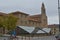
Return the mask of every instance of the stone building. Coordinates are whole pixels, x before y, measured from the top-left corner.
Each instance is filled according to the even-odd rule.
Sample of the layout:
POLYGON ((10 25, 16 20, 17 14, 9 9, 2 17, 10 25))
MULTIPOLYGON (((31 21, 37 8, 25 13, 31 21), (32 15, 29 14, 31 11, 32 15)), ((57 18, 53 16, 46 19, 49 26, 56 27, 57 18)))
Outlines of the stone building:
POLYGON ((47 27, 47 23, 48 25, 47 20, 46 12, 45 8, 44 3, 42 3, 41 10, 41 14, 34 15, 30 15, 19 11, 8 13, 11 14, 12 14, 19 18, 18 22, 17 20, 17 25, 22 26, 28 26, 41 27, 47 27))
POLYGON ((53 25, 48 25, 48 28, 51 28, 51 34, 54 35, 59 33, 59 24, 51 24, 53 25))

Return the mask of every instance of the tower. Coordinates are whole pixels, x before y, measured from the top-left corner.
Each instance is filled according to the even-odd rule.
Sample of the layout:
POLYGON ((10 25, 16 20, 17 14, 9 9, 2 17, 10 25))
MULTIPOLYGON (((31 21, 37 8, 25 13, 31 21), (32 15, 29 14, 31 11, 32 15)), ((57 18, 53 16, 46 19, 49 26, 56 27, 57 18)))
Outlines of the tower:
POLYGON ((44 3, 42 3, 41 12, 41 26, 43 27, 47 27, 47 19, 45 7, 44 3))

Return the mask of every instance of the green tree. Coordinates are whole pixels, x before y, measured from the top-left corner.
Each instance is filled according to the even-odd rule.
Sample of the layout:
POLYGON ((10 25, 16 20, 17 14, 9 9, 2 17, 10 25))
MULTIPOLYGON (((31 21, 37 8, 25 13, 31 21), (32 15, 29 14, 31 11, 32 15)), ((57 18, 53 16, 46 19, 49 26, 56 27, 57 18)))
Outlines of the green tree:
POLYGON ((0 15, 0 28, 1 28, 3 24, 2 25, 3 19, 0 15))
POLYGON ((18 18, 14 16, 11 14, 10 14, 7 16, 6 17, 4 21, 4 25, 8 30, 12 30, 16 28, 16 25, 18 18))
POLYGON ((8 14, 8 15, 1 17, 0 18, 1 19, 0 22, 0 26, 4 27, 6 30, 10 31, 16 28, 16 25, 18 18, 11 14, 8 14))
MULTIPOLYGON (((0 16, 0 29, 4 29, 3 24, 4 21, 3 16, 0 16)), ((0 31, 2 31, 2 33, 0 33, 0 36, 3 32, 5 33, 3 30, 1 30, 0 31)))

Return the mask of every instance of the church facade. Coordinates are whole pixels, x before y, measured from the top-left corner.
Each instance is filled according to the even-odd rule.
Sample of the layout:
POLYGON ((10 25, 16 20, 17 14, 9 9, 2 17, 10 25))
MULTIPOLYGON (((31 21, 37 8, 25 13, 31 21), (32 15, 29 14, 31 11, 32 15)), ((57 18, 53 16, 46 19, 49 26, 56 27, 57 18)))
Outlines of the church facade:
POLYGON ((17 25, 20 26, 28 26, 32 27, 30 26, 39 27, 47 27, 48 26, 46 13, 45 7, 43 2, 41 8, 41 14, 33 15, 31 15, 21 12, 18 11, 10 13, 19 18, 17 22, 17 25))

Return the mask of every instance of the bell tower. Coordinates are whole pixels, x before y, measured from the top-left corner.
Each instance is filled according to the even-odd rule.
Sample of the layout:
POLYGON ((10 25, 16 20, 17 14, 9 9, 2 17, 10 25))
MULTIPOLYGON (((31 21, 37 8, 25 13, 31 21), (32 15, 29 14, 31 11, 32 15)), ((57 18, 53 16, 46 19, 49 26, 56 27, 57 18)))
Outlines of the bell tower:
POLYGON ((44 3, 42 3, 41 10, 41 14, 46 16, 46 12, 44 3))
POLYGON ((42 3, 41 10, 41 26, 43 27, 47 27, 47 19, 45 7, 44 3, 42 3))

